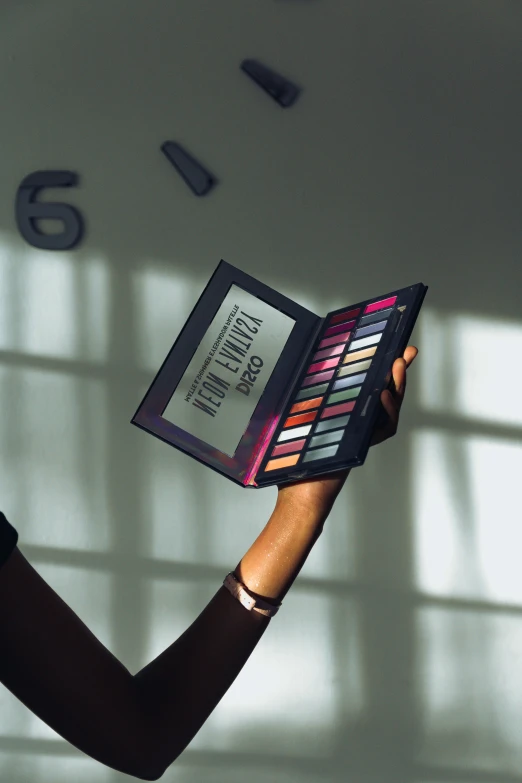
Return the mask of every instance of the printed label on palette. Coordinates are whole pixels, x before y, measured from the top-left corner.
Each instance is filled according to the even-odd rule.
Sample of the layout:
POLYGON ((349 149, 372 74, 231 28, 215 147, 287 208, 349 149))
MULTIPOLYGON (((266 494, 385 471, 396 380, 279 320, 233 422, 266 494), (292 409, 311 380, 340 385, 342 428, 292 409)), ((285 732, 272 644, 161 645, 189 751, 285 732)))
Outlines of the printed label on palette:
POLYGON ((162 415, 167 420, 227 455, 233 456, 289 337, 295 323, 293 319, 237 286, 232 285, 196 351, 162 415))

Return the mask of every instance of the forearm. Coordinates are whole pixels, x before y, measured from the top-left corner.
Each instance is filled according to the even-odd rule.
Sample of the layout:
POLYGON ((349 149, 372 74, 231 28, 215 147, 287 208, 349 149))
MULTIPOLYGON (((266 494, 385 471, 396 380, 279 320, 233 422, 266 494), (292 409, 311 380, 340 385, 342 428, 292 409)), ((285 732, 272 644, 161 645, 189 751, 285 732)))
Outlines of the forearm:
MULTIPOLYGON (((152 745, 150 752, 151 761, 158 770, 163 771, 180 755, 196 734, 237 677, 262 636, 270 620, 257 612, 247 610, 222 586, 192 625, 164 652, 134 676, 151 731, 152 745)), ((328 512, 311 504, 306 508, 279 492, 278 501, 269 522, 235 569, 236 576, 254 593, 278 604, 289 590, 321 532, 328 512)))

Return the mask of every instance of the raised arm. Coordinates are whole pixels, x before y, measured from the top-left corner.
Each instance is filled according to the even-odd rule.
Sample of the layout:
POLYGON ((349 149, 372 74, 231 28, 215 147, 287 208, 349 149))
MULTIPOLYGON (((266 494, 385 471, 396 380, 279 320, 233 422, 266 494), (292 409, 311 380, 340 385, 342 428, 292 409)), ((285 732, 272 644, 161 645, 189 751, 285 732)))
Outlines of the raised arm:
MULTIPOLYGON (((176 642, 136 675, 144 711, 153 730, 151 746, 156 748, 151 757, 157 761, 160 769, 166 769, 190 742, 242 669, 270 621, 262 615, 247 611, 222 587, 197 619, 176 642), (180 705, 185 705, 180 715, 180 705)), ((276 507, 267 525, 235 569, 235 574, 252 593, 275 603, 281 602, 302 568, 313 546, 322 532, 325 521, 350 471, 299 482, 279 488, 276 507)), ((393 384, 380 396, 385 412, 382 424, 375 429, 371 442, 374 446, 395 435, 406 388, 406 371, 417 355, 417 347, 408 346, 402 358, 396 360, 393 366, 393 384)))
MULTIPOLYGON (((133 677, 35 570, 17 547, 0 570, 0 681, 26 706, 72 745, 107 766, 145 780, 157 780, 190 742, 238 675, 270 622, 269 618, 245 608, 222 586, 193 624, 164 652, 133 677)), ((280 498, 268 524, 234 572, 242 582, 270 598, 281 600, 298 573, 321 530, 324 519, 280 498)))
MULTIPOLYGON (((240 672, 271 620, 255 611, 248 611, 222 586, 192 625, 166 650, 134 676, 109 652, 69 607, 41 577, 16 547, 0 571, 0 681, 26 706, 72 745, 109 767, 144 780, 157 780, 186 748, 240 672)), ((282 602, 321 533, 332 505, 347 476, 348 472, 280 488, 275 509, 265 528, 235 569, 236 576, 249 590, 274 603, 282 602)), ((388 423, 375 433, 374 444, 395 434, 405 386, 406 370, 418 351, 408 346, 403 359, 396 361, 393 369, 396 391, 383 393, 382 401, 388 415, 388 423)))

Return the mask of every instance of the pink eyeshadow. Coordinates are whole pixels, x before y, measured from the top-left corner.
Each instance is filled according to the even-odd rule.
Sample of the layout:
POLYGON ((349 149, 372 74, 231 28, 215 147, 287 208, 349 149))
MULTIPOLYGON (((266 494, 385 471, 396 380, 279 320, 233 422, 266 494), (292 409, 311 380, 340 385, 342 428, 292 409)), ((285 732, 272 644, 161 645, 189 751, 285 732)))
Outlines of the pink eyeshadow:
POLYGON ((287 443, 281 444, 276 446, 271 453, 270 457, 274 457, 285 454, 300 451, 303 447, 307 439, 302 439, 287 443))
POLYGON ((324 336, 327 337, 331 335, 336 334, 345 330, 351 330, 357 321, 353 320, 352 321, 341 323, 335 326, 330 327, 325 331, 324 336))
POLYGON ((368 314, 391 306, 396 302, 397 296, 395 296, 367 305, 364 311, 364 314, 368 314))
POLYGON ((318 351, 313 357, 313 361, 316 361, 330 357, 335 356, 341 353, 344 349, 344 345, 342 344, 324 350, 322 351, 318 351))
POLYGON ((355 405, 356 401, 352 401, 350 402, 344 403, 337 405, 331 406, 324 409, 320 417, 322 419, 341 414, 351 412, 355 405))
POLYGON ((324 370, 337 366, 340 360, 340 356, 335 358, 334 358, 312 364, 307 370, 307 374, 324 370))
POLYGON ((325 381, 331 379, 334 374, 334 369, 329 371, 325 372, 314 375, 308 376, 302 383, 302 387, 311 385, 325 381))
POLYGON ((321 341, 318 347, 319 349, 328 347, 328 346, 340 343, 346 342, 350 335, 350 332, 344 332, 346 333, 336 335, 336 336, 326 338, 321 341))
POLYGON ((344 313, 337 313, 337 315, 333 315, 330 319, 330 324, 337 324, 343 321, 348 321, 349 318, 353 318, 361 312, 361 308, 358 306, 356 310, 348 310, 344 313))

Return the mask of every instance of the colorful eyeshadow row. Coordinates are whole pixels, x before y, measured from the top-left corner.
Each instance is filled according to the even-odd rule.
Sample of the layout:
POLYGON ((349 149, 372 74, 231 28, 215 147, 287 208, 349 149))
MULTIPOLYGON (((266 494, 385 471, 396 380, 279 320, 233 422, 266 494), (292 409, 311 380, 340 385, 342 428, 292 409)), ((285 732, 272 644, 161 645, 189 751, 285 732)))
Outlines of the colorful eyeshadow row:
POLYGON ((337 314, 330 319, 323 333, 299 390, 290 404, 290 408, 283 416, 283 427, 270 454, 264 472, 295 466, 299 461, 308 462, 335 456, 373 360, 397 297, 391 297, 367 305, 359 319, 360 308, 337 314))

